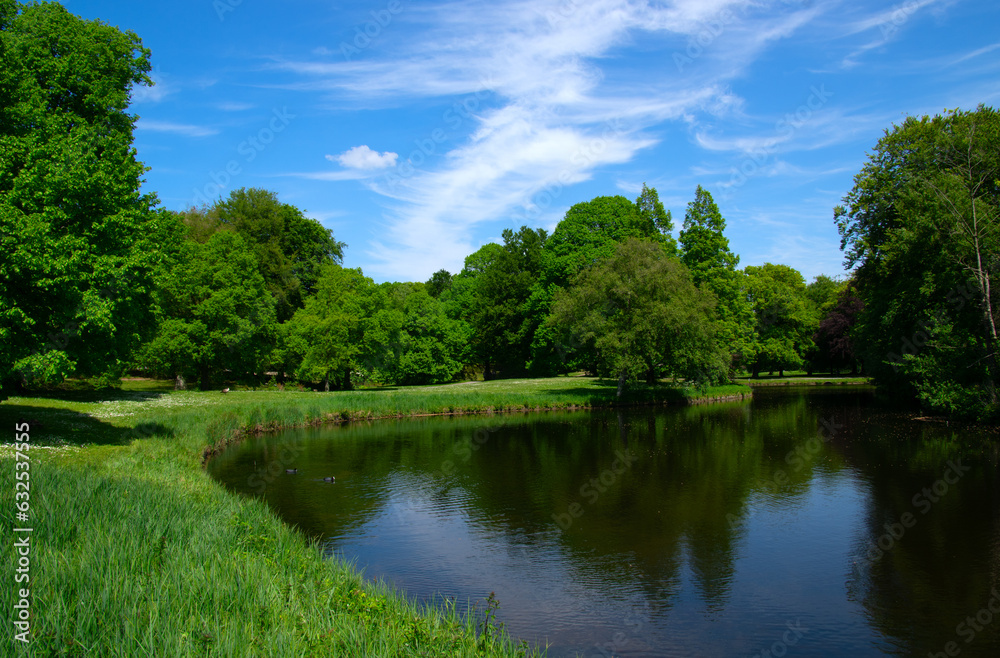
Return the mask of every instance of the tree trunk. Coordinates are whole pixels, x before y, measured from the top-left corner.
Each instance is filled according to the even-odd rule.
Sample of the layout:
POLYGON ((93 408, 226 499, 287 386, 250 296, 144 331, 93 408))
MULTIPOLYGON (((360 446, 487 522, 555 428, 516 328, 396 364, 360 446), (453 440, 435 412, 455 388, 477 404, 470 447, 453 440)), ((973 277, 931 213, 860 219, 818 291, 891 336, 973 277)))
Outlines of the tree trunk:
POLYGON ((177 373, 175 377, 174 390, 186 390, 186 382, 184 377, 182 373, 177 373))
POLYGON ((211 374, 210 370, 207 366, 203 366, 200 370, 199 381, 199 387, 203 390, 210 390, 211 386, 211 374))
POLYGON ((625 384, 627 376, 627 371, 623 370, 619 374, 617 389, 616 397, 621 398, 625 384))
POLYGON ((649 364, 646 374, 646 380, 647 384, 651 385, 655 385, 657 382, 657 377, 655 367, 649 364))
POLYGON ((323 382, 324 384, 324 392, 329 392, 330 388, 329 381, 329 372, 326 372, 324 378, 323 382))

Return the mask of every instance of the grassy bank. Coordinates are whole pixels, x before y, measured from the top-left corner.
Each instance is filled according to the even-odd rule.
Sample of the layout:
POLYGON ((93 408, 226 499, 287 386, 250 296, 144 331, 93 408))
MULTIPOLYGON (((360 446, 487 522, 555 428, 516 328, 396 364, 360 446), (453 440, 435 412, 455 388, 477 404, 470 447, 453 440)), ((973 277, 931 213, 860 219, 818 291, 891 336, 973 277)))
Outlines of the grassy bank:
MULTIPOLYGON (((262 502, 233 495, 210 479, 202 467, 204 457, 242 433, 323 422, 442 413, 490 413, 540 409, 606 406, 615 403, 615 388, 593 379, 576 377, 331 393, 279 391, 173 392, 154 382, 130 382, 123 391, 61 392, 30 398, 13 398, 0 404, 0 420, 12 439, 15 422, 30 424, 30 508, 31 644, 22 652, 32 655, 187 655, 498 656, 531 655, 531 651, 506 641, 493 625, 483 624, 484 606, 470 616, 464 606, 421 607, 380 584, 368 582, 349 564, 323 558, 319 547, 281 522, 262 502)), ((6 444, 0 454, 0 499, 5 538, 26 524, 14 518, 15 467, 12 447, 6 444)), ((668 387, 637 387, 621 401, 628 404, 683 403, 693 394, 668 387)), ((3 557, 5 577, 13 584, 17 555, 8 548, 3 557)), ((0 594, 5 611, 13 611, 18 598, 12 585, 0 594)), ((710 398, 748 393, 742 385, 707 391, 710 398)), ((15 630, 8 622, 2 640, 11 647, 15 630)))

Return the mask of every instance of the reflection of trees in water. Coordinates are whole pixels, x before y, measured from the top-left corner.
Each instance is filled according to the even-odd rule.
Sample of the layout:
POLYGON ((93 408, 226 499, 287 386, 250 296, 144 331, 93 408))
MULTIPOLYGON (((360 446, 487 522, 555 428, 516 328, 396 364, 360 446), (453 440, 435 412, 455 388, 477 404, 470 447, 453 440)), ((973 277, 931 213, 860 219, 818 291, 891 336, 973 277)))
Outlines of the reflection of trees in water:
MULTIPOLYGON (((956 625, 988 603, 991 586, 1000 585, 1000 505, 995 448, 982 449, 983 438, 970 431, 913 422, 856 394, 811 392, 808 397, 791 392, 762 394, 755 402, 666 409, 523 414, 360 423, 303 432, 299 479, 290 486, 268 488, 265 499, 289 520, 316 535, 345 535, 411 504, 414 510, 456 508, 459 499, 468 522, 502 538, 509 551, 530 555, 535 548, 549 548, 556 535, 571 577, 587 582, 621 583, 623 591, 643 592, 653 617, 663 616, 678 596, 686 565, 707 612, 721 612, 728 603, 737 558, 752 509, 759 505, 791 507, 808 494, 818 467, 827 472, 851 467, 868 491, 864 521, 854 544, 856 556, 910 511, 917 521, 880 559, 844 565, 847 597, 862 604, 871 626, 886 639, 885 650, 914 656, 942 650, 947 641, 957 641, 964 655, 992 655, 1000 645, 1000 618, 968 644, 956 634, 956 625), (947 462, 962 456, 973 468, 923 515, 914 505, 912 497, 941 477, 947 462), (364 496, 339 496, 334 507, 319 497, 332 492, 301 474, 317 463, 338 477, 337 488, 357 477, 369 480, 364 496), (620 450, 635 453, 635 463, 600 489, 580 489, 609 469, 620 450), (842 427, 802 462, 786 459, 816 435, 824 419, 842 427), (578 503, 583 514, 562 531, 553 517, 578 503), (444 476, 441 465, 453 461, 454 471, 444 476)), ((225 468, 247 469, 247 459, 260 458, 262 447, 249 441, 225 468)))
POLYGON ((899 655, 926 655, 944 651, 948 642, 955 642, 962 656, 996 656, 1000 650, 1000 616, 972 637, 958 625, 988 604, 992 589, 1000 584, 997 566, 1000 555, 1000 492, 994 448, 987 443, 996 438, 977 430, 908 420, 891 413, 873 413, 854 425, 856 430, 847 458, 864 472, 868 488, 866 516, 855 543, 855 555, 848 581, 848 597, 862 603, 870 624, 891 644, 885 649, 899 655), (958 476, 966 465, 970 470, 958 476))

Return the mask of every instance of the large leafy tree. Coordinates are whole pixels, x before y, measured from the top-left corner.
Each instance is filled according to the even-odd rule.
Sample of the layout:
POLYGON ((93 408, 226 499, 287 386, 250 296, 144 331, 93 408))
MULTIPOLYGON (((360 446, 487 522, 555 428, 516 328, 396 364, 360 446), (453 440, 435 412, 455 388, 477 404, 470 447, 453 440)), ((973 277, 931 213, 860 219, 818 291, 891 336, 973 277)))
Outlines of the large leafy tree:
POLYGON ((127 112, 133 85, 151 85, 149 53, 136 35, 96 21, 81 20, 56 3, 22 5, 11 0, 0 0, 0 383, 0 398, 8 392, 12 383, 26 379, 58 380, 72 373, 118 376, 150 324, 151 271, 159 216, 149 212, 156 199, 139 191, 143 168, 132 145, 135 116, 127 112))
POLYGON ((322 383, 325 390, 330 390, 331 382, 344 389, 352 387, 352 372, 364 366, 366 335, 372 326, 372 320, 384 305, 384 292, 358 268, 352 269, 330 264, 323 269, 314 295, 310 296, 283 329, 283 339, 286 344, 287 359, 294 369, 297 378, 322 383))
POLYGON ((545 315, 532 312, 529 301, 542 271, 542 255, 547 236, 546 231, 523 227, 516 232, 506 228, 503 233, 504 244, 498 249, 491 250, 490 259, 475 276, 475 285, 469 319, 474 331, 474 344, 487 378, 498 372, 505 374, 523 373, 530 355, 530 349, 535 331, 545 315))
POLYGON ((280 202, 274 192, 258 188, 241 188, 231 192, 227 198, 219 200, 210 208, 186 210, 182 215, 191 239, 203 242, 216 232, 226 230, 238 233, 253 249, 258 261, 257 268, 264 278, 269 292, 274 298, 279 321, 283 322, 302 306, 306 297, 314 292, 322 268, 329 263, 342 263, 344 244, 335 240, 331 230, 324 227, 317 221, 306 217, 300 208, 280 202))
POLYGON ((804 358, 812 346, 812 335, 818 322, 817 315, 808 297, 805 282, 801 274, 790 266, 767 263, 762 266, 749 266, 745 267, 747 292, 755 318, 754 355, 750 365, 752 377, 757 377, 762 369, 778 370, 780 375, 786 369, 796 368, 804 364, 804 358))
POLYGON ((982 106, 973 111, 953 111, 936 117, 910 118, 886 132, 855 179, 855 185, 835 212, 848 267, 855 268, 854 278, 863 307, 855 331, 865 368, 877 381, 898 390, 908 386, 930 406, 945 411, 976 415, 990 414, 997 408, 997 294, 993 281, 1000 244, 1000 112, 982 106))
POLYGON ((688 205, 680 236, 680 259, 690 270, 697 285, 710 291, 718 300, 719 329, 718 340, 731 354, 731 368, 747 364, 753 357, 753 338, 754 320, 746 297, 745 284, 742 274, 736 269, 740 258, 730 250, 728 240, 724 234, 726 223, 710 192, 698 185, 694 200, 688 205))
MULTIPOLYGON (((542 276, 529 301, 532 317, 544 318, 549 314, 554 294, 567 287, 578 272, 612 256, 620 244, 631 238, 646 240, 659 245, 666 254, 675 254, 676 242, 671 234, 673 227, 671 216, 659 200, 656 190, 644 185, 640 195, 634 203, 622 196, 603 196, 572 206, 545 243, 542 276)), ((558 330, 556 325, 547 323, 539 325, 531 344, 531 371, 539 373, 551 373, 575 367, 593 368, 595 355, 576 340, 574 336, 558 330)))
POLYGON ((703 381, 719 378, 725 371, 726 359, 715 343, 715 301, 711 294, 696 287, 686 267, 678 260, 665 254, 661 245, 632 238, 619 245, 611 257, 579 272, 568 289, 559 291, 554 301, 551 322, 564 326, 595 350, 601 370, 617 378, 619 397, 628 382, 654 369, 672 375, 703 381))
POLYGON ((143 348, 140 362, 154 373, 175 378, 177 388, 184 388, 187 378, 198 376, 200 388, 207 389, 220 378, 244 378, 261 372, 275 341, 277 327, 273 300, 267 292, 262 275, 257 271, 255 254, 241 237, 231 232, 218 232, 203 244, 186 240, 158 269, 156 299, 161 316, 156 337, 143 348))
POLYGON ((472 328, 464 321, 447 317, 443 303, 429 294, 422 283, 388 283, 382 285, 385 295, 385 307, 374 318, 373 327, 366 338, 366 354, 370 355, 370 362, 378 371, 381 379, 389 383, 404 385, 445 383, 453 380, 464 368, 468 355, 472 328))

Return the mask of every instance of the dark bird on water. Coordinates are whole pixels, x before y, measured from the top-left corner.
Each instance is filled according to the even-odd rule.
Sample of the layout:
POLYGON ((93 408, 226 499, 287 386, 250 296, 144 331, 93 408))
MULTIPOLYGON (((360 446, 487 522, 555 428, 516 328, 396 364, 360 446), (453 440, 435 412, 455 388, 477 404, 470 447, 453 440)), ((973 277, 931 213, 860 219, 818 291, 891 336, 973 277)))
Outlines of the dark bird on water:
POLYGON ((292 468, 294 469, 286 469, 286 473, 289 474, 296 474, 297 472, 297 468, 292 468))
POLYGON ((326 476, 328 477, 324 477, 324 481, 332 483, 336 481, 335 477, 333 476, 326 476))

